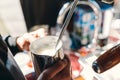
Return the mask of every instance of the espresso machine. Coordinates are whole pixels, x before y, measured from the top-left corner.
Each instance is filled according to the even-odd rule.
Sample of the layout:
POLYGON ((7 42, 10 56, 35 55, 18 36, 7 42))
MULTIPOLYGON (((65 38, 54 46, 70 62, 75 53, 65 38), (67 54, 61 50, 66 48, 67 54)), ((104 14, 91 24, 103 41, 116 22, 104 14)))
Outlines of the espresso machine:
MULTIPOLYGON (((118 0, 112 1, 114 0, 95 0, 95 2, 91 0, 87 0, 85 1, 79 0, 81 1, 78 1, 77 5, 81 5, 82 4, 90 6, 93 10, 93 11, 97 17, 96 22, 97 20, 97 24, 94 30, 94 36, 92 42, 88 45, 96 45, 97 43, 98 37, 100 33, 101 35, 103 30, 101 30, 102 16, 102 11, 107 9, 113 7, 114 11, 113 12, 113 19, 115 19, 119 20, 120 16, 120 8, 119 4, 120 6, 120 1, 118 0)), ((120 61, 119 56, 120 58, 119 50, 119 46, 120 44, 116 44, 118 45, 112 47, 112 48, 108 50, 102 55, 97 58, 93 63, 92 67, 94 71, 98 73, 102 73, 118 64, 120 61)), ((60 26, 64 23, 64 19, 67 13, 71 7, 70 8, 71 4, 69 1, 68 3, 64 4, 64 5, 59 14, 57 21, 57 26, 60 27, 62 27, 60 26)), ((77 40, 78 38, 79 40, 79 36, 77 36, 77 40)), ((94 47, 96 46, 92 46, 90 47, 94 47)), ((76 35, 74 35, 75 36, 76 38, 76 35)), ((74 29, 73 27, 72 29, 74 29)))
MULTIPOLYGON (((106 9, 111 8, 113 6, 113 0, 95 0, 94 2, 93 0, 78 0, 77 4, 74 10, 74 12, 77 10, 76 8, 80 9, 79 8, 82 9, 84 12, 83 14, 82 11, 78 13, 77 11, 76 14, 73 13, 73 16, 71 17, 71 21, 69 23, 67 30, 69 34, 69 36, 71 40, 71 46, 74 46, 72 47, 73 50, 77 50, 80 49, 82 46, 86 46, 90 48, 94 47, 95 48, 98 43, 98 39, 100 35, 100 38, 101 38, 101 34, 103 37, 105 30, 104 30, 103 25, 104 22, 103 22, 103 17, 105 16, 103 14, 102 12, 105 11, 106 9), (89 18, 87 23, 83 21, 84 20, 84 16, 86 13, 90 13, 91 12, 90 16, 87 16, 90 17, 90 16, 94 16, 94 20, 91 20, 91 22, 89 21, 89 18), (78 17, 79 18, 79 21, 78 22, 75 22, 76 20, 75 20, 74 15, 77 16, 76 18, 78 17), (90 30, 86 30, 86 28, 90 30), (86 24, 89 24, 89 25, 86 25, 86 24), (89 29, 89 26, 90 26, 90 29, 89 29), (80 15, 82 15, 81 17, 80 15), (76 14, 78 14, 76 15, 76 14), (81 23, 81 22, 83 22, 81 23), (86 27, 86 26, 88 26, 86 27), (82 18, 83 18, 83 19, 82 18)), ((69 1, 69 2, 65 3, 63 6, 60 11, 57 19, 57 22, 56 23, 57 23, 57 26, 58 28, 61 28, 61 26, 63 25, 64 22, 65 22, 66 15, 68 14, 68 11, 71 9, 71 6, 72 6, 72 2, 69 1)), ((106 36, 104 38, 108 38, 108 34, 107 34, 107 37, 106 36)), ((106 41, 105 43, 107 43, 107 39, 105 39, 106 41)), ((110 29, 110 27, 107 28, 110 29)), ((102 45, 105 45, 105 44, 102 44, 102 45)), ((86 14, 89 15, 89 14, 86 14)), ((101 42, 99 41, 99 42, 101 42)), ((87 17, 86 17, 87 18, 87 17)), ((104 42, 104 41, 103 41, 104 42)), ((101 45, 100 46, 101 46, 101 45)))
MULTIPOLYGON (((71 39, 72 45, 70 46, 74 46, 74 50, 80 49, 83 45, 89 45, 89 47, 95 47, 96 43, 97 43, 97 39, 100 28, 101 30, 102 17, 102 13, 100 5, 95 1, 89 0, 79 0, 77 3, 76 7, 75 7, 74 11, 75 12, 77 7, 80 8, 82 8, 86 13, 89 12, 93 12, 93 13, 95 17, 94 23, 95 23, 94 31, 92 35, 93 37, 91 38, 93 39, 85 43, 82 43, 81 38, 81 36, 85 37, 84 36, 84 33, 87 34, 85 33, 87 32, 83 32, 84 30, 82 29, 82 34, 83 35, 79 35, 80 34, 81 34, 80 31, 80 27, 78 26, 74 26, 74 20, 73 16, 74 17, 74 12, 73 14, 72 18, 71 16, 71 21, 69 23, 67 30, 69 35, 71 39)), ((57 22, 57 27, 60 28, 61 28, 61 27, 65 21, 66 16, 68 13, 68 12, 71 8, 72 2, 68 2, 64 4, 60 11, 58 16, 57 20, 56 24, 57 22)))

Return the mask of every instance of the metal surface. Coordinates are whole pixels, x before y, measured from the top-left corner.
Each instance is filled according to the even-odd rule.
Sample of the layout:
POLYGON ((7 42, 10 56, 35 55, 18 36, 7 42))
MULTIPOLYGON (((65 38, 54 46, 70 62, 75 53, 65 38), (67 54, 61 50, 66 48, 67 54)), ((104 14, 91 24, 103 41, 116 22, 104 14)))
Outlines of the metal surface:
MULTIPOLYGON (((86 5, 90 6, 93 10, 97 18, 96 22, 97 20, 97 22, 94 33, 94 36, 92 41, 91 44, 89 44, 90 47, 95 45, 96 43, 97 38, 99 31, 99 30, 101 26, 102 18, 102 12, 100 7, 99 4, 98 4, 94 1, 79 1, 78 0, 77 5, 86 5)), ((57 25, 62 25, 63 23, 63 19, 64 21, 65 16, 70 8, 71 4, 70 6, 70 2, 65 4, 64 5, 62 9, 61 8, 59 15, 57 19, 57 25), (62 20, 62 21, 61 22, 61 20, 62 20)), ((62 34, 63 34, 63 33, 62 32, 62 34)))
POLYGON ((62 48, 62 42, 60 41, 61 46, 60 44, 57 48, 59 49, 56 50, 54 49, 56 44, 56 42, 58 38, 59 37, 53 36, 45 36, 47 37, 36 39, 38 40, 33 41, 31 45, 30 44, 31 55, 35 71, 36 77, 36 78, 40 75, 43 70, 49 67, 54 64, 57 60, 60 60, 64 58, 64 54, 62 48))
POLYGON ((72 4, 70 8, 70 10, 64 23, 61 30, 59 35, 58 38, 55 48, 57 47, 63 35, 63 34, 65 31, 68 25, 73 14, 78 2, 78 0, 74 0, 74 2, 72 4))

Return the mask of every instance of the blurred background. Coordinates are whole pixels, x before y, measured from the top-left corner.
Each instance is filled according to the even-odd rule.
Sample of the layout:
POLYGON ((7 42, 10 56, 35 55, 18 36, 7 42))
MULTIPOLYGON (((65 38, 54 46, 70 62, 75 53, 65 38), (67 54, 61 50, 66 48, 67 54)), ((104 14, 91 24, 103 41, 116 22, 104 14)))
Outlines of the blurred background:
POLYGON ((24 33, 27 32, 25 21, 23 15, 22 9, 20 3, 20 1, 18 0, 11 0, 9 1, 5 0, 1 0, 0 3, 0 30, 1 34, 4 34, 2 35, 6 34, 10 34, 14 36, 16 36, 24 33))
MULTIPOLYGON (((103 2, 100 1, 102 0, 81 0, 75 10, 67 29, 63 37, 63 42, 65 43, 63 46, 67 54, 70 54, 71 64, 72 62, 73 76, 75 78, 79 78, 75 80, 120 80, 120 75, 119 77, 120 71, 120 66, 119 64, 113 68, 101 74, 98 74, 93 71, 91 66, 93 61, 99 56, 105 52, 103 51, 105 51, 119 43, 120 37, 117 36, 120 36, 120 16, 119 11, 116 16, 116 11, 113 6, 113 3, 108 4, 103 2)), ((35 29, 35 30, 41 27, 42 26, 47 25, 48 27, 48 31, 49 35, 55 35, 60 31, 61 27, 65 20, 67 14, 70 8, 70 4, 72 0, 21 0, 0 0, 0 33, 3 35, 7 35, 18 36, 31 31, 35 29), (35 27, 37 24, 37 28, 35 27)), ((25 76, 27 73, 34 71, 33 67, 28 56, 29 55, 24 54, 22 55, 21 56, 22 58, 27 56, 25 64, 23 61, 22 67, 19 63, 21 62, 20 55, 16 55, 15 58, 22 70, 25 76), (23 66, 24 63, 24 68, 23 66), (26 66, 27 63, 27 68, 26 66)), ((117 7, 117 11, 118 11, 120 10, 120 6, 117 7)))

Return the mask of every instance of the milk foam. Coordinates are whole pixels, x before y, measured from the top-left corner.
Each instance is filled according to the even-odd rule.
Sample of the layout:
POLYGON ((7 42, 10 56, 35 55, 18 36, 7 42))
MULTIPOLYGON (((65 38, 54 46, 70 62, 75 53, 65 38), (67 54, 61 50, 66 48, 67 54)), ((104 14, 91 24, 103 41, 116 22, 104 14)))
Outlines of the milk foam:
POLYGON ((54 56, 56 52, 59 49, 62 47, 62 42, 59 43, 58 47, 55 49, 55 46, 56 46, 57 38, 56 36, 47 36, 36 40, 36 41, 32 42, 32 44, 30 45, 30 48, 33 53, 37 54, 37 55, 49 55, 49 56, 54 56), (57 49, 57 50, 56 49, 57 49))

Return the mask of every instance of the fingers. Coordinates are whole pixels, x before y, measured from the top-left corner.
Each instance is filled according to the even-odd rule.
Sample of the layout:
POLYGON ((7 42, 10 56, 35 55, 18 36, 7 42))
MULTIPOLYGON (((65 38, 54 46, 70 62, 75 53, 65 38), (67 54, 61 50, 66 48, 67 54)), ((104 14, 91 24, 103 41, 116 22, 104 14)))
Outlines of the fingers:
POLYGON ((71 62, 68 56, 68 55, 65 54, 64 59, 66 59, 69 65, 67 66, 71 65, 71 62))
POLYGON ((71 72, 71 63, 69 58, 66 54, 65 56, 66 61, 67 59, 67 65, 63 70, 64 72, 62 73, 67 73, 67 75, 69 71, 70 72, 69 75, 71 74, 70 70, 71 72))
POLYGON ((67 60, 65 59, 63 60, 61 60, 57 62, 52 66, 43 71, 38 78, 38 80, 48 80, 52 79, 52 78, 63 70, 67 65, 67 60))
POLYGON ((30 43, 41 37, 43 37, 47 35, 47 30, 46 32, 44 28, 40 28, 42 29, 39 29, 35 31, 29 33, 25 33, 25 34, 21 36, 16 39, 17 46, 22 50, 26 50, 29 51, 29 47, 30 43))
POLYGON ((29 46, 32 41, 36 40, 37 39, 28 33, 25 34, 17 38, 16 42, 18 46, 21 50, 29 50, 29 46))
POLYGON ((29 47, 30 43, 41 37, 43 37, 47 35, 47 31, 46 33, 45 31, 42 27, 41 29, 39 29, 35 31, 29 33, 25 33, 25 34, 17 38, 16 42, 18 46, 21 50, 25 50, 29 51, 29 47))
POLYGON ((29 33, 31 34, 31 35, 37 38, 46 36, 47 35, 47 31, 43 28, 41 28, 37 30, 29 33))
POLYGON ((65 58, 67 62, 67 65, 61 72, 51 79, 52 80, 60 79, 61 80, 61 79, 64 80, 72 80, 72 70, 70 65, 71 65, 69 57, 66 55, 65 54, 65 58))

